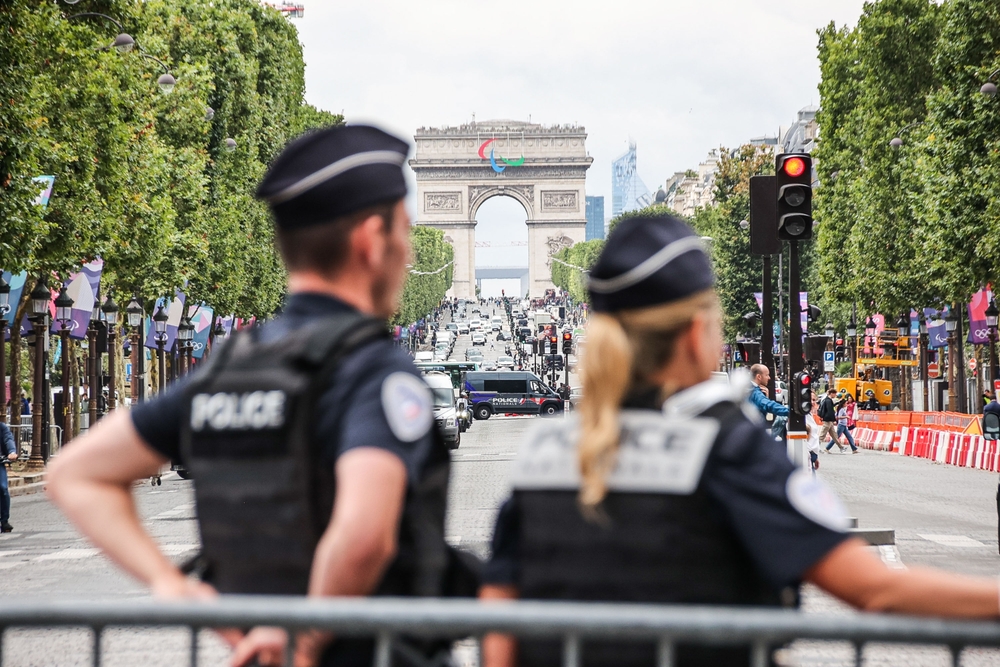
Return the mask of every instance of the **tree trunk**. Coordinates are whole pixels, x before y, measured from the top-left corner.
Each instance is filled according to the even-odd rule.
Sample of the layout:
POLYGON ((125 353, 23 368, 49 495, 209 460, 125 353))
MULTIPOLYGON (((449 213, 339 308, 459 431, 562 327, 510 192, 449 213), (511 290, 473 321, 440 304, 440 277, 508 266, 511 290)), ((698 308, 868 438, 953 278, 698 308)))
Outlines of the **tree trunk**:
MULTIPOLYGON (((80 345, 79 341, 70 339, 70 365, 71 387, 72 402, 71 423, 72 437, 79 435, 80 429, 81 392, 80 383, 81 370, 80 365, 80 345)), ((67 437, 68 436, 64 436, 64 441, 67 437)))

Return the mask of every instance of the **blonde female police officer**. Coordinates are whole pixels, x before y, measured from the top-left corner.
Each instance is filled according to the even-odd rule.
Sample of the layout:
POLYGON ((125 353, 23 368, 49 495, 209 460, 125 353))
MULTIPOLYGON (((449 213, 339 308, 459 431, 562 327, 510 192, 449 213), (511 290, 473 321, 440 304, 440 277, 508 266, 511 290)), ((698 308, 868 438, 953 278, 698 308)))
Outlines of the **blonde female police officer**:
MULTIPOLYGON (((809 473, 792 465, 729 388, 709 380, 721 354, 721 317, 710 264, 699 238, 682 221, 667 217, 625 219, 614 231, 589 277, 593 312, 581 372, 585 398, 575 419, 542 423, 520 449, 511 473, 513 492, 499 512, 481 597, 695 604, 779 606, 796 604, 798 584, 806 580, 861 609, 982 618, 998 615, 997 581, 967 578, 926 569, 890 570, 845 530, 844 514, 836 497, 809 473)), ((559 645, 494 634, 484 640, 484 667, 559 665, 559 645)), ((591 642, 582 646, 583 665, 624 667, 655 664, 654 646, 591 642)), ((749 651, 743 648, 680 645, 677 665, 749 665, 749 651)))
MULTIPOLYGON (((442 595, 449 555, 443 537, 449 454, 433 426, 432 398, 409 357, 387 338, 385 320, 396 311, 409 257, 410 221, 402 202, 407 190, 402 170, 409 144, 372 126, 326 128, 295 140, 275 160, 256 193, 273 211, 278 247, 288 271, 288 298, 279 317, 256 330, 239 334, 214 354, 206 367, 131 412, 118 411, 66 447, 51 469, 48 490, 55 501, 89 539, 161 597, 205 597, 218 592, 323 596, 352 595, 442 595), (150 475, 170 459, 181 460, 193 473, 207 584, 188 579, 159 550, 139 521, 132 498, 132 481, 150 475)), ((341 639, 327 647, 324 635, 300 636, 298 664, 371 665, 371 641, 341 639)), ((236 645, 232 664, 280 665, 285 637, 282 631, 260 627, 243 638, 227 635, 236 645)))

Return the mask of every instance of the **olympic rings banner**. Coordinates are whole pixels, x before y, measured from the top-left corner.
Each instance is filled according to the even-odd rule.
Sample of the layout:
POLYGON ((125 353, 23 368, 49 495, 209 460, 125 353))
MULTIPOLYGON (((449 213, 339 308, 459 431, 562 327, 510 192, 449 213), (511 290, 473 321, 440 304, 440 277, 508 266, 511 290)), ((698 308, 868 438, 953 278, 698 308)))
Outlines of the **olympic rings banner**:
MULTIPOLYGON (((481 160, 489 160, 492 170, 497 173, 502 173, 509 167, 519 167, 523 165, 525 161, 523 150, 519 158, 512 160, 496 154, 496 147, 492 145, 497 141, 497 137, 492 137, 482 142, 478 149, 478 155, 481 160), (486 155, 486 148, 489 148, 489 156, 486 155), (497 160, 498 156, 503 165, 499 164, 497 160)), ((510 138, 508 135, 506 145, 510 146, 510 138)), ((523 145, 523 136, 521 144, 523 145)))

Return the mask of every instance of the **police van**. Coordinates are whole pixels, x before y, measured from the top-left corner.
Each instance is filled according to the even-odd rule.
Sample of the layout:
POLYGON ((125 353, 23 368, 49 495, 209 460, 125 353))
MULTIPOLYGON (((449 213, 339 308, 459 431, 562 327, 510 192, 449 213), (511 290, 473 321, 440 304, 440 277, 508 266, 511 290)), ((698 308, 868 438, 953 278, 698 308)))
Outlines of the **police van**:
POLYGON ((500 372, 466 372, 464 382, 464 386, 471 402, 474 416, 481 420, 487 419, 494 414, 505 414, 552 415, 562 412, 564 408, 564 401, 537 376, 531 372, 511 371, 500 372))

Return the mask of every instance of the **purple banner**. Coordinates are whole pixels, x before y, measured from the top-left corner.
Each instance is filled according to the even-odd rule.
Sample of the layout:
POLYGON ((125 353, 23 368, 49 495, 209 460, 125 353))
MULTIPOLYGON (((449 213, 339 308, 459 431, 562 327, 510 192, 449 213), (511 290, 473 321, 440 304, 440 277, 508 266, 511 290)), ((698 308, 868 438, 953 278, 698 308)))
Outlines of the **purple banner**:
POLYGON ((189 307, 188 315, 194 328, 192 356, 198 359, 202 358, 208 345, 209 339, 213 324, 214 315, 213 311, 210 307, 203 305, 189 307))
POLYGON ((967 307, 968 323, 969 323, 968 330, 967 342, 973 344, 989 344, 989 330, 987 323, 985 312, 990 302, 992 295, 990 291, 983 289, 974 294, 970 302, 967 307))
MULTIPOLYGON (((71 338, 79 340, 84 339, 91 320, 93 308, 98 299, 100 281, 103 269, 103 261, 99 259, 83 266, 81 271, 70 275, 67 285, 67 295, 74 300, 73 306, 71 311, 72 319, 69 325, 71 338)), ((62 325, 53 318, 50 331, 55 334, 62 330, 62 325)), ((54 295, 58 297, 58 290, 54 290, 54 295)), ((50 308, 54 310, 54 304, 50 308)))
MULTIPOLYGON (((162 305, 165 309, 168 316, 164 349, 168 350, 172 348, 176 338, 177 328, 181 321, 184 308, 185 295, 179 289, 168 307, 163 298, 158 299, 153 309, 154 315, 162 305)), ((150 316, 147 320, 147 336, 144 344, 146 348, 156 349, 156 331, 150 316)))
MULTIPOLYGON (((13 275, 9 272, 3 271, 3 279, 10 285, 11 289, 9 296, 9 305, 6 310, 0 312, 0 316, 9 325, 14 321, 15 311, 20 301, 26 281, 27 273, 23 272, 13 275)), ((9 339, 9 330, 7 336, 9 339)))
POLYGON ((928 336, 928 348, 935 349, 946 347, 948 338, 946 325, 943 318, 944 312, 929 308, 924 308, 924 315, 927 320, 928 336))

